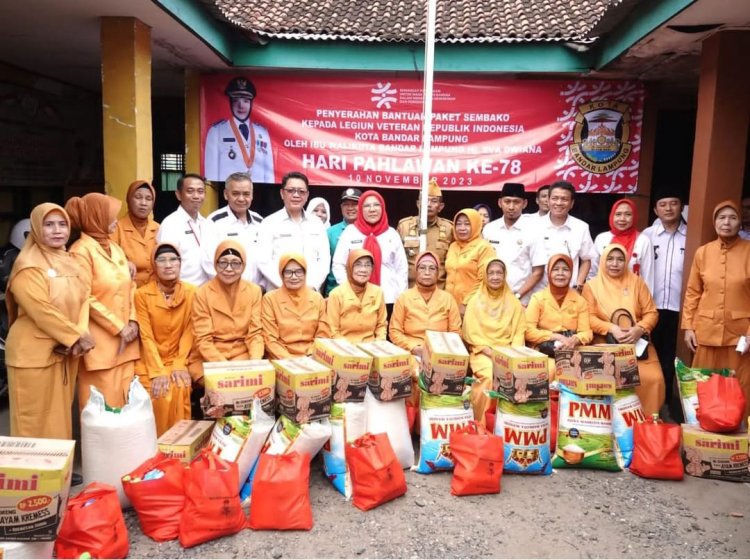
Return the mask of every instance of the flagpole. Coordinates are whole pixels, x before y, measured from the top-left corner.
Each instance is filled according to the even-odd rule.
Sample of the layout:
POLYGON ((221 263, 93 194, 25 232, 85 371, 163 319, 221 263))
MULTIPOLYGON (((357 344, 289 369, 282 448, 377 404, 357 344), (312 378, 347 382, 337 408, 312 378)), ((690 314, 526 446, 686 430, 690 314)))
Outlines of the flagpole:
POLYGON ((419 225, 419 242, 420 252, 425 251, 427 242, 427 216, 429 181, 430 177, 431 157, 432 109, 433 93, 434 49, 436 20, 436 0, 426 0, 427 8, 427 23, 425 41, 425 51, 423 93, 423 127, 421 179, 419 225))

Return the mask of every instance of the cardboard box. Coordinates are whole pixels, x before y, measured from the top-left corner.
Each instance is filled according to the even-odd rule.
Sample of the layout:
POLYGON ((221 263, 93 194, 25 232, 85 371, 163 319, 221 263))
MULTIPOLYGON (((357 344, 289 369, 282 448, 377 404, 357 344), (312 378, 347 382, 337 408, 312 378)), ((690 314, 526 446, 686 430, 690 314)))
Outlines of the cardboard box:
POLYGON ((54 541, 65 512, 70 487, 75 441, 65 440, 7 437, 0 437, 0 541, 54 541))
POLYGON ((313 348, 313 356, 316 360, 332 369, 334 374, 333 383, 333 402, 360 402, 364 400, 365 393, 373 360, 371 356, 345 339, 338 339, 316 338, 313 348))
POLYGON ((263 410, 270 415, 274 414, 275 408, 275 369, 269 360, 242 360, 238 361, 214 362, 204 363, 204 377, 205 395, 201 400, 201 404, 205 418, 218 418, 234 415, 246 415, 251 413, 253 399, 260 399, 263 410))
POLYGON ((460 336, 456 333, 439 332, 427 330, 425 334, 425 341, 420 368, 420 375, 422 386, 427 392, 439 395, 443 394, 460 396, 463 392, 465 379, 469 364, 469 354, 460 336))
POLYGON ((308 357, 271 360, 276 370, 276 386, 278 398, 278 408, 279 412, 295 422, 300 423, 308 422, 315 419, 329 418, 332 399, 331 390, 333 378, 333 372, 328 366, 308 357))
POLYGON ((414 368, 414 363, 409 352, 387 341, 378 341, 374 342, 360 343, 356 345, 374 358, 368 381, 368 387, 376 399, 383 401, 389 401, 410 396, 412 388, 412 372, 414 368))
POLYGON ((558 381, 580 395, 613 395, 617 389, 632 388, 640 385, 640 379, 634 345, 625 344, 599 344, 590 346, 581 346, 573 350, 557 350, 556 355, 556 369, 558 381))
POLYGON ((682 456, 686 474, 697 477, 740 482, 750 482, 749 436, 747 432, 724 434, 713 433, 702 430, 699 426, 688 424, 682 424, 682 435, 683 439, 682 456))
POLYGON ((192 461, 202 448, 208 444, 214 425, 214 421, 198 420, 180 420, 159 438, 157 442, 159 450, 165 455, 169 457, 179 459, 183 464, 187 465, 192 461))
POLYGON ((530 402, 546 402, 549 398, 549 363, 548 358, 545 354, 526 347, 499 347, 492 349, 493 357, 493 390, 502 394, 508 401, 519 404, 530 402))

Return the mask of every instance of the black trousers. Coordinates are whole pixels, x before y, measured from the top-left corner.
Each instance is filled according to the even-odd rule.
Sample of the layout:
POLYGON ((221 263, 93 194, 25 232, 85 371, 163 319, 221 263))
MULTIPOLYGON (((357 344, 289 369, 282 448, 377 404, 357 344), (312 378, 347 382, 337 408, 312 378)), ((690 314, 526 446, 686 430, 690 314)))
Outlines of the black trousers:
POLYGON ((657 351, 665 382, 666 390, 666 402, 672 420, 680 422, 684 421, 677 388, 674 362, 676 354, 676 343, 679 332, 679 312, 668 310, 659 309, 659 322, 651 334, 652 341, 657 351))

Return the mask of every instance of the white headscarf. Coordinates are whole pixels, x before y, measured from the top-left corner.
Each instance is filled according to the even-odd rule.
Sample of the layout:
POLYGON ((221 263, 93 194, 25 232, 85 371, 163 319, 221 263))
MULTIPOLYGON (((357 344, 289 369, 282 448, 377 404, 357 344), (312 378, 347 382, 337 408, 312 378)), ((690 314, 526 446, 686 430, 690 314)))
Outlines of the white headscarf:
POLYGON ((331 216, 330 206, 327 200, 321 197, 316 197, 309 201, 306 210, 306 215, 309 217, 313 217, 319 220, 319 217, 314 214, 313 210, 321 204, 325 206, 327 214, 327 218, 324 224, 327 229, 331 224, 330 220, 331 216))

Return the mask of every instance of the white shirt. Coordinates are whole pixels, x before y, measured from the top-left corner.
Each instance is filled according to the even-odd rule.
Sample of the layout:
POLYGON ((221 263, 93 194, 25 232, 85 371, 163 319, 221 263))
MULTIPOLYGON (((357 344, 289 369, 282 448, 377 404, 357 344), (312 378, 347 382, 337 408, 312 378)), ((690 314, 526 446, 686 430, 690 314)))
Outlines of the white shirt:
POLYGON ((544 250, 545 274, 533 291, 539 291, 548 285, 546 270, 546 264, 554 254, 567 254, 573 260, 573 271, 571 279, 571 286, 576 285, 578 281, 579 260, 592 260, 595 256, 595 251, 588 224, 581 220, 569 215, 564 223, 557 227, 551 222, 549 212, 546 216, 539 218, 535 224, 544 250))
POLYGON ((196 220, 192 219, 181 205, 177 210, 169 215, 162 221, 157 234, 157 242, 164 242, 174 244, 181 254, 181 264, 180 279, 196 286, 200 286, 216 275, 213 263, 214 253, 218 242, 218 238, 213 223, 199 214, 196 220))
POLYGON ((283 254, 293 252, 302 254, 307 262, 306 284, 316 290, 320 289, 329 271, 331 258, 328 239, 325 226, 317 216, 307 217, 303 211, 299 222, 293 221, 284 207, 282 209, 266 217, 259 226, 257 242, 258 265, 266 288, 270 290, 280 287, 282 283, 278 268, 280 258, 283 254))
POLYGON ((687 227, 685 223, 680 223, 676 231, 672 233, 667 231, 658 219, 654 224, 642 232, 642 236, 647 236, 651 241, 655 255, 654 266, 654 288, 652 292, 657 309, 669 310, 679 312, 681 308, 682 298, 682 285, 687 227))
POLYGON ((272 146, 268 130, 260 124, 244 121, 251 124, 253 134, 248 134, 248 140, 244 139, 239 128, 242 122, 232 117, 237 127, 236 136, 229 120, 222 120, 212 125, 207 133, 204 154, 204 164, 205 174, 208 179, 215 181, 225 181, 230 174, 237 172, 250 173, 253 182, 270 183, 275 183, 272 146), (246 153, 253 156, 250 168, 246 164, 240 143, 244 144, 246 153), (254 154, 251 142, 254 136, 255 141, 254 154))
MULTIPOLYGON (((506 281, 514 293, 518 293, 532 272, 532 267, 546 265, 544 249, 539 238, 534 230, 537 222, 532 219, 519 218, 509 229, 502 217, 487 224, 483 230, 483 236, 494 248, 497 256, 504 262, 507 268, 506 281)), ((528 304, 533 288, 520 300, 524 305, 528 304)))
POLYGON ((242 275, 242 279, 258 284, 262 279, 258 269, 257 256, 257 240, 260 223, 264 220, 260 215, 249 210, 247 212, 246 222, 239 219, 227 205, 211 213, 208 217, 214 224, 219 240, 232 239, 240 242, 245 250, 247 258, 247 263, 242 275))
MULTIPOLYGON (((402 241, 397 231, 390 226, 386 231, 376 237, 381 249, 381 255, 380 286, 383 290, 384 300, 386 304, 394 303, 401 293, 408 289, 408 263, 402 241)), ((363 248, 364 241, 366 236, 358 230, 354 224, 350 224, 344 230, 339 238, 333 258, 332 271, 338 284, 342 284, 347 281, 346 264, 350 250, 363 248)))
MULTIPOLYGON (((639 275, 647 285, 652 294, 654 290, 654 250, 650 239, 641 232, 637 237, 633 247, 633 250, 629 264, 630 271, 634 271, 634 267, 638 264, 640 269, 639 275)), ((612 232, 608 231, 599 234, 594 241, 594 248, 597 256, 592 260, 592 264, 588 278, 592 278, 597 273, 599 265, 599 260, 605 249, 612 241, 613 236, 612 232)))

